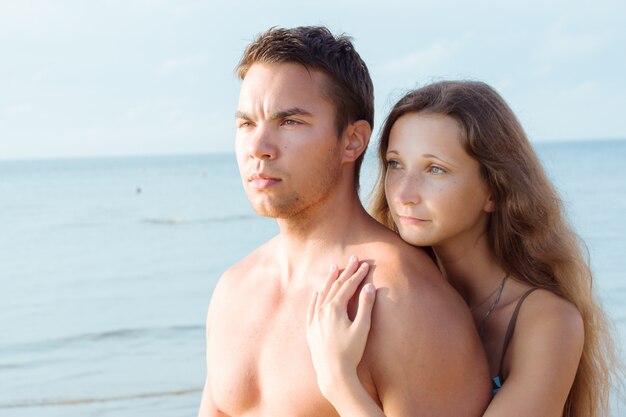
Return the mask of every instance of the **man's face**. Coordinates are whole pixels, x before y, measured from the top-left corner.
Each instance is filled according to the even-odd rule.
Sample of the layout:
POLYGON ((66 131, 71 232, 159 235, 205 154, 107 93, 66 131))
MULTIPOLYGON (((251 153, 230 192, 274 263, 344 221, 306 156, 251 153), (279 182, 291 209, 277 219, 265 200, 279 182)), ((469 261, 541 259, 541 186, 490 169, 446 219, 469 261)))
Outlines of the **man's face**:
POLYGON ((236 149, 239 168, 245 190, 254 209, 261 215, 279 218, 288 218, 305 214, 325 200, 336 187, 340 177, 341 163, 340 145, 335 126, 335 108, 323 94, 327 76, 315 70, 307 70, 303 65, 287 63, 283 64, 252 64, 242 83, 236 117, 236 149))

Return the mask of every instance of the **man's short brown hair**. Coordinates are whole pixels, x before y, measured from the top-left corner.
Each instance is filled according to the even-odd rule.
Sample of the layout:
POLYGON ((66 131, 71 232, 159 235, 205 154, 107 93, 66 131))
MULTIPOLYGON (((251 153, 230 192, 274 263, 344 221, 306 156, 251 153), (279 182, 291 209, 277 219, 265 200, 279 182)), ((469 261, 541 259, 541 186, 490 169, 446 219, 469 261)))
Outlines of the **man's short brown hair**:
MULTIPOLYGON (((366 65, 355 50, 349 37, 342 35, 336 37, 325 27, 310 26, 287 29, 281 28, 271 28, 257 37, 246 49, 241 60, 236 69, 237 76, 242 80, 252 65, 256 63, 268 64, 281 63, 299 63, 307 68, 320 71, 328 76, 330 82, 327 86, 325 93, 336 108, 335 123, 339 137, 349 123, 359 120, 366 120, 373 129, 374 119, 374 105, 373 84, 366 65)), ((359 186, 359 174, 364 152, 355 162, 355 187, 359 186)))

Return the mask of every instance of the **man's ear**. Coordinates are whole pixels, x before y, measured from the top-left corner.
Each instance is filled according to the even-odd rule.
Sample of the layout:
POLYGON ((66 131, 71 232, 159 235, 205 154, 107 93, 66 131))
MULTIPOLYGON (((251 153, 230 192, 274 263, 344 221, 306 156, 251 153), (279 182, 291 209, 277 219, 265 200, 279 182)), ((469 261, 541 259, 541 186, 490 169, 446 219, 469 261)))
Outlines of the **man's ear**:
POLYGON ((344 143, 342 162, 355 162, 365 151, 369 142, 371 134, 371 128, 369 122, 363 120, 359 120, 349 124, 344 130, 343 137, 342 139, 344 143))

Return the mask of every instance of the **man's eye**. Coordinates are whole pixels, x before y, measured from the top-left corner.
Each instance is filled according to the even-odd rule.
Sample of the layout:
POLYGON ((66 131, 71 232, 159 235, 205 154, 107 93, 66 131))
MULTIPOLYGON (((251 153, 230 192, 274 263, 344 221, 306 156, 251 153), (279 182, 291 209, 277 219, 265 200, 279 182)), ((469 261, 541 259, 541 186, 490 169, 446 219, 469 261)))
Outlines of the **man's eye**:
POLYGON ((294 126, 300 124, 298 121, 290 119, 287 119, 283 121, 283 125, 290 126, 294 126))

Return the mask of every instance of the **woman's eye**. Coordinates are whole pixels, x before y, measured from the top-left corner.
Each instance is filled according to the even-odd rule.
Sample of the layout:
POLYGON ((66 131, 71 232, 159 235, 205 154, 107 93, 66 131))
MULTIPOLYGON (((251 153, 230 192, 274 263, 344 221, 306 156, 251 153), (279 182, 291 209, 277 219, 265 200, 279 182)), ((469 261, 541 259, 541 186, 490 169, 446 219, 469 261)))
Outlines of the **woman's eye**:
POLYGON ((446 172, 443 168, 434 165, 429 168, 429 172, 432 174, 437 175, 443 174, 446 172))
POLYGON ((390 169, 396 169, 400 167, 400 165, 398 161, 394 160, 387 160, 387 168, 390 169))

